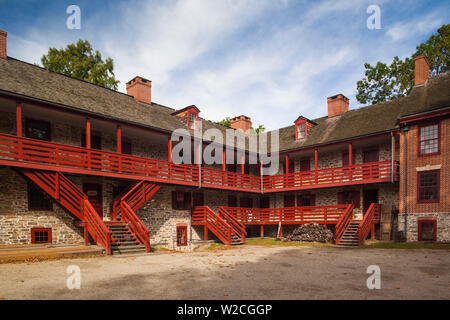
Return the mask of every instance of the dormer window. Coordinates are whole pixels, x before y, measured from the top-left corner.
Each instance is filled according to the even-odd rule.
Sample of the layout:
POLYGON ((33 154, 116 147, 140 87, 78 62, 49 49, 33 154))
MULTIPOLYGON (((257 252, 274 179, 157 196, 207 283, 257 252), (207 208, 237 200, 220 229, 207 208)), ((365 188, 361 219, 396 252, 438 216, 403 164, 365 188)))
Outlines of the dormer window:
POLYGON ((295 136, 296 140, 302 140, 306 139, 308 134, 308 130, 317 125, 316 123, 304 117, 300 116, 294 123, 295 123, 295 136))
POLYGON ((198 126, 198 114, 195 114, 190 112, 189 115, 189 122, 188 120, 189 125, 189 129, 196 130, 197 130, 198 126))
POLYGON ((297 140, 304 139, 306 138, 306 125, 305 123, 301 123, 297 125, 297 140))
POLYGON ((199 113, 200 111, 196 106, 192 105, 176 111, 176 112, 172 113, 172 115, 174 115, 178 117, 185 124, 188 129, 197 131, 198 129, 199 131, 199 113))

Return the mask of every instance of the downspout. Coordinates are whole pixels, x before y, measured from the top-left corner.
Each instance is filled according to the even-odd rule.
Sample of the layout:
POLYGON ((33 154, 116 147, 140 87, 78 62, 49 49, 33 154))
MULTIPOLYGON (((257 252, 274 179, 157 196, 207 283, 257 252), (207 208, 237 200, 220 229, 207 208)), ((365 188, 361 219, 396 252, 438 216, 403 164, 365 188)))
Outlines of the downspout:
POLYGON ((407 127, 404 127, 404 220, 405 228, 404 226, 405 241, 407 241, 407 173, 408 175, 407 168, 407 157, 408 145, 407 134, 409 130, 409 127, 405 126, 407 127))
POLYGON ((394 135, 392 131, 391 132, 391 183, 394 183, 394 160, 395 156, 394 143, 394 135))

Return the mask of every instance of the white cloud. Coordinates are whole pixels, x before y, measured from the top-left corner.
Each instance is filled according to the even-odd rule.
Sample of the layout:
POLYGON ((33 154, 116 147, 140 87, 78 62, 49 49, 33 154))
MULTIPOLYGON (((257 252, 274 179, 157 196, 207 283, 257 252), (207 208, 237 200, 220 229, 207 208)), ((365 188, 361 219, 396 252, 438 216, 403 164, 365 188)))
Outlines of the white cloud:
POLYGON ((395 24, 387 30, 387 34, 393 42, 404 40, 411 38, 416 38, 421 35, 429 33, 435 30, 442 25, 442 21, 439 17, 439 15, 436 11, 424 17, 420 17, 416 19, 412 20, 405 21, 399 22, 395 24))

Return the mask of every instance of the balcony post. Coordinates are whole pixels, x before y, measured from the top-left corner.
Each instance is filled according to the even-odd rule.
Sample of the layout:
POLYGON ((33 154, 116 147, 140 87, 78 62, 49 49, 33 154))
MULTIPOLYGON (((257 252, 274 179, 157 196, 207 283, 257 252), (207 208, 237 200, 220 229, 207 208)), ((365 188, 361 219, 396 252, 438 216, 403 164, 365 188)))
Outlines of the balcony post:
POLYGON ((348 149, 349 161, 348 159, 349 167, 349 180, 352 181, 352 164, 353 166, 352 159, 352 143, 349 143, 348 145, 348 149))
POLYGON ((86 121, 86 148, 90 149, 91 147, 91 122, 89 118, 87 118, 86 121))
POLYGON ((264 225, 261 225, 260 232, 260 238, 264 238, 264 225))
POLYGON ((244 159, 245 155, 242 155, 241 158, 241 174, 244 174, 244 163, 245 163, 244 159))
POLYGON ((287 154, 285 157, 285 174, 288 174, 289 172, 289 157, 287 154))
POLYGON ((222 152, 222 171, 226 171, 226 153, 224 149, 222 152))
POLYGON ((172 160, 172 141, 171 137, 169 137, 168 144, 168 162, 170 162, 171 164, 172 160))
POLYGON ((119 125, 117 125, 116 133, 117 139, 117 153, 122 153, 122 133, 121 126, 119 125))
POLYGON ((20 102, 17 102, 16 107, 16 133, 17 137, 22 137, 22 106, 20 102))
POLYGON ((318 171, 317 173, 318 169, 318 150, 319 149, 315 148, 314 153, 315 169, 315 181, 317 185, 318 182, 318 171))

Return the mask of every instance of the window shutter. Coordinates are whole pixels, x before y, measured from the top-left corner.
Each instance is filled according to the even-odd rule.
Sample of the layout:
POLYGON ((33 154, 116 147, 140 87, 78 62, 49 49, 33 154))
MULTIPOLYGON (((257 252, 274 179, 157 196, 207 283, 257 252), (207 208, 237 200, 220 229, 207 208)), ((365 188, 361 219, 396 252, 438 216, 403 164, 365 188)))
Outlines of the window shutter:
POLYGON ((354 201, 353 200, 354 206, 354 208, 360 208, 360 192, 358 191, 353 191, 354 201))
POLYGON ((190 210, 191 208, 191 193, 187 192, 185 192, 184 195, 184 209, 186 210, 190 210))

